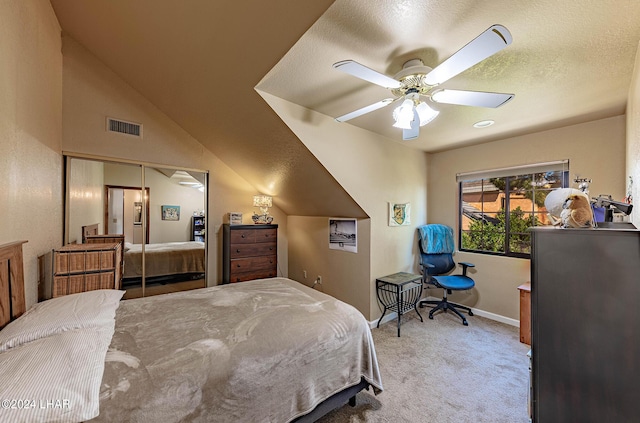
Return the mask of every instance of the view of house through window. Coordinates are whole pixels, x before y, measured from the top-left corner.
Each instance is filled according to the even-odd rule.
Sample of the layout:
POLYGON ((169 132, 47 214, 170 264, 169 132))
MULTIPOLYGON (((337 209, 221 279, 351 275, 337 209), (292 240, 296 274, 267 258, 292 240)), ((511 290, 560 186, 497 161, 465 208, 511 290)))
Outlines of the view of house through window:
POLYGON ((564 161, 538 165, 495 171, 496 176, 491 176, 491 171, 458 176, 460 192, 460 222, 459 242, 460 250, 518 257, 529 257, 531 249, 531 239, 528 231, 530 227, 550 224, 544 204, 547 195, 552 189, 568 187, 568 162, 564 161))

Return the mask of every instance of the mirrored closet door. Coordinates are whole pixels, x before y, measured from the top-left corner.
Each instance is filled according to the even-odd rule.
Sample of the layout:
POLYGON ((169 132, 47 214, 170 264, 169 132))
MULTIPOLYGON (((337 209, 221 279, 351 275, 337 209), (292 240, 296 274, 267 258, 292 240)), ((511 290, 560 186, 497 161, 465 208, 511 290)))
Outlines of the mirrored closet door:
POLYGON ((207 172, 200 171, 73 157, 66 156, 67 169, 65 215, 65 244, 76 244, 110 242, 120 242, 122 253, 122 274, 121 287, 126 290, 125 299, 206 287, 206 224, 207 172))

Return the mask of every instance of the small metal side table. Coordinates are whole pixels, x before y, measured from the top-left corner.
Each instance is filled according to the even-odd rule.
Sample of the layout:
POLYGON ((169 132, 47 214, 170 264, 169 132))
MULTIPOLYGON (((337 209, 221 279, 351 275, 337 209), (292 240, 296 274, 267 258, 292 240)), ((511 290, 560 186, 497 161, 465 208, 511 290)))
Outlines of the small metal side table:
POLYGON ((424 320, 416 307, 422 293, 422 276, 404 272, 400 272, 376 279, 376 290, 378 299, 384 307, 384 311, 378 321, 377 327, 379 327, 380 322, 388 310, 397 312, 397 323, 398 337, 400 337, 401 316, 414 309, 422 321, 424 320))

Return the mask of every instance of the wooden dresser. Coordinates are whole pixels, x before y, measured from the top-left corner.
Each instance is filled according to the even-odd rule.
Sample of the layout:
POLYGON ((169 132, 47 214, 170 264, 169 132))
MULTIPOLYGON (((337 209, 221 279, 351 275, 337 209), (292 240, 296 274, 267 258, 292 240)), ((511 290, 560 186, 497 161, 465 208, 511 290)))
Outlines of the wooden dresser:
POLYGON ((531 346, 531 295, 530 297, 531 287, 530 282, 526 282, 518 287, 520 298, 520 342, 531 346))
POLYGON ((95 244, 70 244, 53 251, 53 285, 50 293, 53 298, 65 295, 99 289, 119 289, 121 277, 121 243, 97 243, 95 244))
POLYGON ((235 225, 223 224, 223 283, 233 283, 256 279, 273 277, 277 276, 277 231, 278 225, 274 224, 264 225, 235 225))

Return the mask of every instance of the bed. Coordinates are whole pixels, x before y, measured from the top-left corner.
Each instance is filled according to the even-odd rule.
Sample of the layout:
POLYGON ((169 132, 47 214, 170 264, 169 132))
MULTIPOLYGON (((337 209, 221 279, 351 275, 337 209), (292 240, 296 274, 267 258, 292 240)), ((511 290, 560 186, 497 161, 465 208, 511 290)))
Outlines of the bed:
POLYGON ((23 400, 0 408, 0 421, 26 420, 111 422, 116 421, 217 422, 312 422, 335 406, 342 406, 361 389, 370 387, 378 394, 382 388, 376 355, 368 323, 357 309, 287 278, 272 278, 124 301, 120 301, 123 291, 101 290, 66 296, 40 303, 0 331, 0 398, 23 400), (25 374, 34 376, 34 382, 29 382, 25 374))
MULTIPOLYGON (((182 275, 202 275, 205 271, 205 249, 204 242, 194 241, 175 242, 148 244, 144 245, 146 278, 176 277, 182 275)), ((125 242, 124 255, 124 279, 129 280, 142 278, 142 245, 125 242)))
MULTIPOLYGON (((187 279, 202 278, 205 272, 206 263, 205 247, 204 242, 194 241, 173 242, 145 244, 144 248, 145 256, 145 263, 147 283, 181 281, 187 279)), ((111 243, 115 237, 121 237, 123 242, 124 263, 123 276, 123 284, 138 283, 142 277, 142 245, 125 242, 123 235, 98 235, 99 223, 82 226, 82 242, 107 242, 101 240, 107 238, 111 243)))

